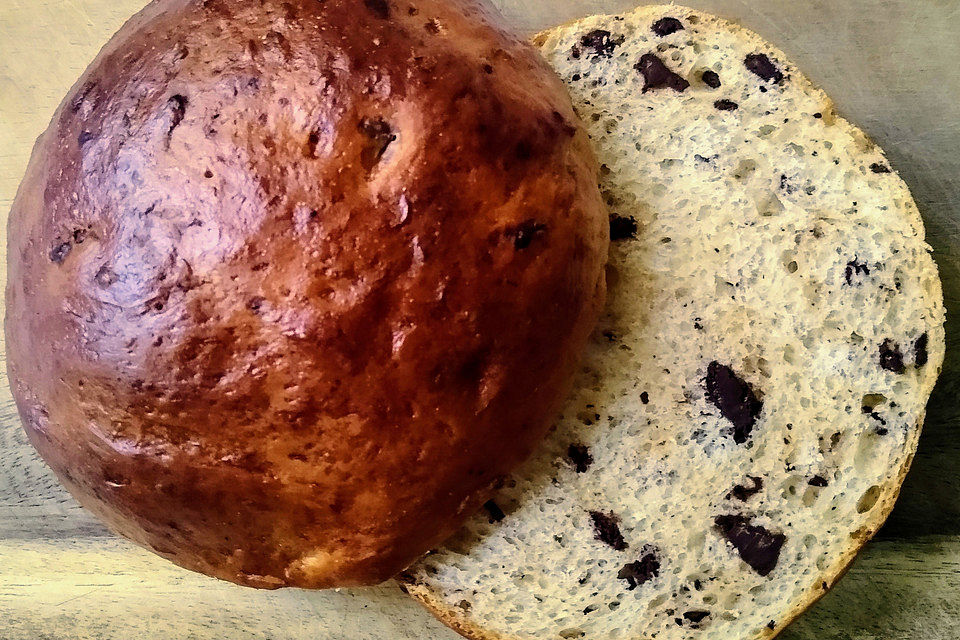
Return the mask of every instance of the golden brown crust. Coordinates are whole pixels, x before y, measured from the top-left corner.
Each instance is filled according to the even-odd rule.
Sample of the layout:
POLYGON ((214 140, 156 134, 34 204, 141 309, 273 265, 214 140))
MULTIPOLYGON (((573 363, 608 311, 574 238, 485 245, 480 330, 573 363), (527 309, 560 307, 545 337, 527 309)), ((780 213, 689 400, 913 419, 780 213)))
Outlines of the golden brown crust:
POLYGON ((254 587, 330 587, 380 582, 435 546, 484 500, 491 486, 529 453, 548 426, 602 303, 607 233, 591 152, 561 83, 531 47, 503 31, 485 7, 472 0, 163 0, 152 3, 116 36, 66 99, 37 146, 10 216, 7 333, 9 372, 17 404, 31 440, 74 495, 118 531, 185 567, 254 587))

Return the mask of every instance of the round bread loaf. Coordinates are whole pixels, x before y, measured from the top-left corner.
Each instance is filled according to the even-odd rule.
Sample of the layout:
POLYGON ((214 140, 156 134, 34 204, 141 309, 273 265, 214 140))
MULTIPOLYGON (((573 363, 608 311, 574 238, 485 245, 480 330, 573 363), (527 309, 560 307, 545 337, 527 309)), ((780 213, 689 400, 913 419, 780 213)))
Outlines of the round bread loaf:
POLYGON ((35 150, 10 216, 6 330, 10 382, 29 438, 74 496, 115 530, 184 567, 253 587, 329 587, 381 582, 441 541, 481 504, 501 477, 528 455, 547 429, 602 304, 608 227, 596 181, 596 162, 561 82, 531 46, 503 30, 487 7, 471 0, 159 0, 130 21, 102 52, 58 110, 35 150))

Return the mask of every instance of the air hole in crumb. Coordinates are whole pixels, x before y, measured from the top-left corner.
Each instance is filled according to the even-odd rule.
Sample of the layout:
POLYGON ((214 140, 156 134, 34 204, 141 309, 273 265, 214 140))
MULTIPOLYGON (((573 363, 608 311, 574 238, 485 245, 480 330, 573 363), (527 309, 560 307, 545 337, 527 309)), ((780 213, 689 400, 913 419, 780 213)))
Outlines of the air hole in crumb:
POLYGON ((881 491, 880 485, 872 485, 863 495, 860 499, 857 505, 857 512, 861 514, 871 510, 876 504, 879 498, 881 491))

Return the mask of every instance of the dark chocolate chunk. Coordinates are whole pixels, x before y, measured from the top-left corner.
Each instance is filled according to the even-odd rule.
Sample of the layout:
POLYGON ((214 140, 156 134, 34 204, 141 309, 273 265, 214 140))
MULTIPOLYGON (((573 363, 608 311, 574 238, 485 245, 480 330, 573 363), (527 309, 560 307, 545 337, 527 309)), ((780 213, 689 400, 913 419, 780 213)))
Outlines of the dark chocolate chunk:
POLYGON ((772 61, 765 54, 759 53, 749 54, 745 57, 744 63, 747 69, 759 77, 769 82, 780 83, 784 77, 782 73, 772 61))
POLYGON ((918 337, 914 343, 914 351, 915 355, 914 360, 917 367, 924 366, 928 360, 928 353, 927 349, 928 343, 928 334, 925 333, 918 337))
POLYGON ((390 6, 386 0, 364 0, 364 3, 368 9, 378 17, 382 19, 388 18, 390 14, 390 6))
POLYGON ((766 625, 768 629, 772 630, 776 628, 776 623, 774 620, 770 620, 766 625))
POLYGON ((886 173, 891 173, 891 169, 887 166, 876 162, 870 165, 869 167, 872 172, 877 174, 886 173))
POLYGON ((560 128, 565 135, 573 137, 577 131, 576 127, 569 123, 559 111, 553 111, 552 115, 555 122, 560 128))
POLYGON ((694 623, 698 623, 711 614, 709 611, 698 611, 688 611, 683 614, 684 618, 694 623))
POLYGON ((483 504, 483 507, 488 513, 491 522, 500 522, 505 518, 505 514, 502 510, 492 499, 483 504))
POLYGON ((684 29, 684 27, 680 20, 673 17, 664 17, 654 22, 651 27, 652 32, 658 36, 662 37, 684 29))
POLYGON ((628 546, 623 537, 618 525, 619 519, 612 513, 605 514, 598 511, 589 511, 593 523, 596 539, 607 544, 616 550, 621 551, 625 550, 628 546))
POLYGON ((736 375, 731 368, 714 361, 709 364, 706 381, 707 399, 718 408, 723 416, 732 423, 734 428, 733 435, 734 441, 739 444, 745 443, 754 427, 762 408, 762 403, 757 397, 750 385, 736 375))
POLYGON ((852 284, 853 276, 862 274, 870 276, 870 271, 867 264, 854 260, 849 262, 848 262, 845 268, 845 280, 848 285, 852 284))
POLYGON ((727 496, 727 500, 732 497, 740 501, 745 502, 752 496, 761 491, 763 487, 763 482, 761 477, 755 476, 746 476, 751 482, 752 487, 739 484, 734 486, 734 487, 727 496))
POLYGON ((546 224, 538 223, 533 220, 527 220, 508 231, 508 235, 512 236, 515 249, 521 250, 529 247, 534 239, 544 234, 546 229, 546 224))
POLYGON ((49 257, 51 261, 57 264, 62 264, 69 254, 72 248, 72 244, 69 242, 61 242, 52 248, 49 253, 49 257))
POLYGON ((612 56, 614 49, 624 41, 624 36, 613 37, 610 31, 600 29, 596 29, 582 36, 580 40, 580 45, 584 48, 592 50, 595 56, 608 58, 612 56))
POLYGON ((644 553, 639 560, 624 565, 619 571, 617 575, 617 579, 622 579, 627 581, 628 585, 627 589, 632 590, 641 585, 647 582, 658 575, 661 564, 656 552, 652 547, 644 547, 644 553))
POLYGON ((735 547, 740 557, 755 571, 762 576, 766 576, 775 568, 778 561, 781 549, 787 537, 780 533, 773 533, 761 526, 751 524, 747 517, 740 515, 720 515, 715 518, 714 522, 721 535, 735 547))
POLYGON ((633 67, 643 75, 644 81, 643 93, 653 89, 668 88, 681 92, 689 87, 689 82, 668 68, 658 56, 649 53, 641 56, 640 61, 633 67))
POLYGON ((721 87, 721 82, 717 73, 711 70, 707 70, 702 73, 701 79, 707 86, 715 89, 721 87))
POLYGON ((903 357, 898 345, 888 338, 879 347, 880 366, 884 369, 901 375, 906 370, 903 362, 903 357))
POLYGON ((719 110, 724 111, 732 111, 738 109, 739 105, 735 102, 727 99, 721 99, 714 102, 714 107, 719 110))
POLYGON ((574 469, 577 473, 581 473, 586 472, 589 467, 593 462, 593 458, 587 446, 582 444, 574 443, 569 445, 567 453, 569 460, 573 463, 574 469))
POLYGON ((645 405, 649 403, 649 397, 648 392, 644 391, 645 392, 641 392, 640 397, 641 402, 645 405))
POLYGON ((313 158, 317 157, 317 150, 320 140, 320 131, 316 129, 309 134, 307 143, 304 152, 304 156, 308 158, 313 158))
POLYGON ((825 487, 829 485, 827 479, 819 475, 815 475, 808 480, 808 485, 816 487, 825 487))
POLYGON ((823 114, 819 112, 817 112, 813 114, 813 117, 816 119, 821 119, 823 118, 823 114))
POLYGON ((382 118, 365 118, 358 123, 358 130, 368 138, 368 144, 365 144, 361 152, 361 163, 367 171, 372 170, 383 156, 390 144, 396 140, 397 136, 393 133, 389 124, 382 118))
POLYGON ((185 96, 177 94, 171 97, 168 101, 168 107, 171 111, 171 122, 167 134, 168 141, 173 132, 182 122, 185 116, 186 109, 190 101, 185 96))
POLYGON ((788 194, 792 194, 796 192, 797 188, 790 183, 788 178, 785 174, 781 174, 779 181, 779 189, 784 191, 788 194))
POLYGON ((635 238, 638 227, 637 222, 632 216, 621 216, 617 214, 611 214, 609 219, 610 227, 610 239, 613 241, 635 238))

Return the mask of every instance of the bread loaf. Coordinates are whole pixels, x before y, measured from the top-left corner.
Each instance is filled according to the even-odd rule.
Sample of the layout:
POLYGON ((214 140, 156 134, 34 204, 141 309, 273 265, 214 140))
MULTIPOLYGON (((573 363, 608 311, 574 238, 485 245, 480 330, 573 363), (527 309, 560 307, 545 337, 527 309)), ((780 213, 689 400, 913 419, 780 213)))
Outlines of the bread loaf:
POLYGON ((742 640, 773 637, 832 585, 889 513, 916 447, 924 408, 944 358, 944 314, 941 287, 916 205, 886 157, 772 45, 736 25, 681 6, 651 6, 624 15, 592 17, 539 34, 536 43, 566 81, 601 160, 602 187, 612 211, 611 279, 607 307, 558 426, 534 459, 513 474, 502 491, 455 538, 408 573, 408 588, 443 620, 471 638, 486 640, 742 640))
POLYGON ((253 587, 325 587, 375 583, 394 574, 449 534, 488 497, 491 488, 540 441, 562 399, 576 360, 602 305, 608 227, 596 181, 596 162, 562 84, 533 48, 504 29, 490 7, 472 0, 156 0, 124 26, 71 91, 38 142, 10 216, 6 331, 10 382, 29 438, 74 496, 117 531, 185 567, 253 587))

